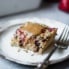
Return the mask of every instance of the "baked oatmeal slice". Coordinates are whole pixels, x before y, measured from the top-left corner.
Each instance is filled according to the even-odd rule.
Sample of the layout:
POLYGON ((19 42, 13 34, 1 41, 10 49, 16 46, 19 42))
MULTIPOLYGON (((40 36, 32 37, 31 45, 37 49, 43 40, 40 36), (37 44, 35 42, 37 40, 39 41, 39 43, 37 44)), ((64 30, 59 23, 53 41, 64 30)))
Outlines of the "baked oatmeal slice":
POLYGON ((37 23, 28 22, 18 28, 16 31, 16 32, 13 38, 12 37, 12 41, 11 41, 13 46, 18 46, 24 48, 24 49, 34 51, 32 52, 43 53, 45 51, 48 46, 50 46, 50 45, 53 41, 55 37, 57 30, 56 28, 51 28, 45 25, 41 25, 37 23))

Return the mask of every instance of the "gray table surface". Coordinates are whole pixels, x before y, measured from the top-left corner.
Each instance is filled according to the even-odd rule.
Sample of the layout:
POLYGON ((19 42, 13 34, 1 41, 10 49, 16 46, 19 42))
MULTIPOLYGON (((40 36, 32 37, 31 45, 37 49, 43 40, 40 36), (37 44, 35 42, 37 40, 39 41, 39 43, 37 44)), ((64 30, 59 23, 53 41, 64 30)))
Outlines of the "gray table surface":
MULTIPOLYGON (((36 17, 43 18, 41 17, 46 18, 47 18, 59 21, 63 22, 61 23, 69 24, 69 14, 67 13, 65 13, 59 10, 58 8, 58 4, 49 4, 51 5, 46 5, 46 7, 41 8, 34 11, 26 12, 25 14, 25 12, 17 15, 4 17, 5 18, 0 18, 0 23, 4 23, 5 25, 5 21, 13 19, 21 18, 30 17, 36 17)), ((33 69, 34 67, 23 65, 18 64, 4 59, 0 57, 0 69, 33 69)), ((69 59, 65 60, 65 61, 55 64, 49 66, 48 69, 69 69, 69 59)))

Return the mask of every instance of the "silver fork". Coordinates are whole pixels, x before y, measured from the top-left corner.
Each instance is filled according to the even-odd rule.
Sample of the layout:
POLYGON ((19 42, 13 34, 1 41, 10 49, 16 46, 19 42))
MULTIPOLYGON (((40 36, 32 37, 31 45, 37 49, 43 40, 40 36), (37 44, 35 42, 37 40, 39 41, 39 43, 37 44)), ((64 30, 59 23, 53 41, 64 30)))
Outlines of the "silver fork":
POLYGON ((55 43, 53 48, 49 54, 48 55, 43 62, 43 63, 38 64, 37 66, 38 67, 34 69, 46 69, 49 65, 50 64, 49 60, 53 54, 57 49, 67 49, 69 44, 68 43, 69 30, 68 26, 66 25, 64 28, 62 33, 59 38, 55 43))

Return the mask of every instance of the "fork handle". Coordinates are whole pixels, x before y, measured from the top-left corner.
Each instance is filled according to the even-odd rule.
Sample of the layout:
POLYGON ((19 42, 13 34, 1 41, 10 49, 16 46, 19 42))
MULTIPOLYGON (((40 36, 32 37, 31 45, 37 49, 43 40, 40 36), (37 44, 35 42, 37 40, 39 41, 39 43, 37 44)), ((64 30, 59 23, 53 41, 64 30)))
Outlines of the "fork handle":
POLYGON ((50 57, 51 57, 58 47, 57 48, 57 44, 55 44, 55 45, 51 51, 48 55, 46 59, 45 59, 43 63, 37 65, 37 68, 34 69, 45 69, 49 66, 50 62, 49 61, 50 57))
POLYGON ((50 63, 46 61, 46 62, 42 64, 38 64, 37 68, 34 69, 46 69, 50 63))

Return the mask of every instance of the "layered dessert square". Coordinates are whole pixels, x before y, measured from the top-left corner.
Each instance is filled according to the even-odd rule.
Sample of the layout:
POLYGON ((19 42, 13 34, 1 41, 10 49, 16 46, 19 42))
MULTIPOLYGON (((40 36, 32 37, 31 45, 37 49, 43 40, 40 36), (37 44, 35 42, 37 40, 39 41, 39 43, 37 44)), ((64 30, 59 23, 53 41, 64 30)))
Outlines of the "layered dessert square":
POLYGON ((28 22, 26 23, 25 23, 18 28, 15 33, 12 39, 11 40, 11 45, 14 46, 18 46, 27 50, 28 50, 42 54, 40 53, 43 53, 45 50, 46 52, 47 47, 51 46, 50 45, 53 41, 55 37, 57 30, 56 28, 51 28, 48 26, 41 24, 29 22, 28 22))

